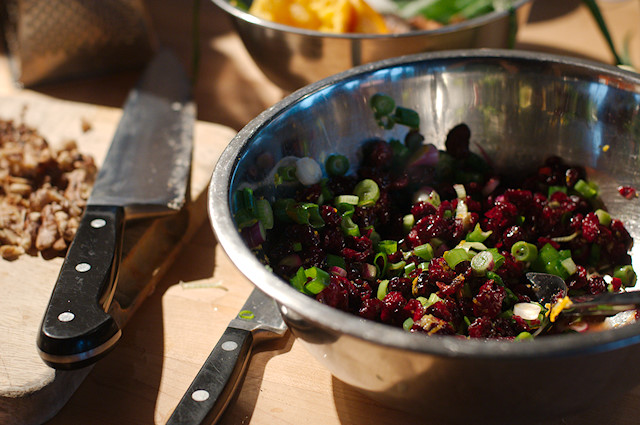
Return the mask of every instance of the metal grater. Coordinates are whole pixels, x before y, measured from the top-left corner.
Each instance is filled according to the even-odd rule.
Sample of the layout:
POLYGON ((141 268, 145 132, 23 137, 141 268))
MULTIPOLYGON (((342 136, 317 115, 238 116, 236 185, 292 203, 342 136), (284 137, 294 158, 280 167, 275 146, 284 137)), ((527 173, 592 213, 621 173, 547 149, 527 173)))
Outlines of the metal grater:
POLYGON ((20 85, 29 86, 52 81, 95 75, 136 67, 148 62, 156 47, 156 43, 143 0, 3 0, 2 20, 14 79, 20 85))

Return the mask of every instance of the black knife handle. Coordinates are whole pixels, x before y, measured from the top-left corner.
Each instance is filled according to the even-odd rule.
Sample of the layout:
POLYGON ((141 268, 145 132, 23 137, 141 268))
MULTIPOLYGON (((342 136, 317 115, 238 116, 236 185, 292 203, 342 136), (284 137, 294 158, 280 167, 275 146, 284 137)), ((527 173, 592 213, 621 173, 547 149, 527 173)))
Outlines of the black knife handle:
POLYGON ((216 345, 168 420, 167 425, 195 425, 215 423, 226 408, 242 376, 251 352, 253 337, 250 331, 228 327, 216 345))
POLYGON ((71 369, 81 367, 93 362, 106 353, 120 337, 121 331, 112 316, 107 313, 114 293, 121 253, 124 228, 124 211, 122 207, 97 206, 88 206, 82 218, 73 241, 62 266, 43 319, 37 341, 38 349, 43 360, 52 367, 60 369, 71 369))

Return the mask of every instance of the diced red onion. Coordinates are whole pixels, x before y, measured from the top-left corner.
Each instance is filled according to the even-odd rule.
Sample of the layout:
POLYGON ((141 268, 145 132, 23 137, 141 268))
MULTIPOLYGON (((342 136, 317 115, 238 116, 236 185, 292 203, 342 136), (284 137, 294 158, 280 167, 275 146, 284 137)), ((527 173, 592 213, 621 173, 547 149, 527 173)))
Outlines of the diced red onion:
POLYGON ((303 185, 308 186, 318 183, 322 177, 322 171, 320 165, 312 158, 304 157, 297 160, 296 165, 296 176, 303 185))
POLYGON ((414 204, 420 202, 429 202, 430 196, 430 195, 434 190, 432 187, 428 186, 424 186, 419 189, 413 194, 412 200, 414 204))
POLYGON ((333 274, 342 277, 347 277, 347 271, 344 269, 338 266, 332 266, 330 270, 331 274, 333 274))
POLYGON ((535 303, 518 303, 514 305, 513 314, 518 316, 526 320, 537 320, 541 311, 541 306, 535 303))
POLYGON ((301 266, 302 264, 302 260, 298 254, 291 254, 286 256, 280 260, 279 265, 293 268, 297 268, 301 266))
POLYGON ((371 264, 365 263, 362 268, 362 275, 364 279, 374 279, 376 276, 377 271, 375 266, 371 264))
POLYGON ((261 222, 257 221, 256 223, 251 226, 243 228, 241 233, 243 238, 250 248, 254 248, 260 245, 265 242, 266 238, 266 232, 261 222))
POLYGON ((500 180, 496 178, 490 178, 485 185, 482 190, 482 195, 487 196, 493 192, 499 185, 500 184, 500 180))
POLYGON ((411 161, 411 166, 434 166, 438 163, 439 157, 439 152, 435 145, 432 144, 422 145, 420 154, 415 160, 411 161))

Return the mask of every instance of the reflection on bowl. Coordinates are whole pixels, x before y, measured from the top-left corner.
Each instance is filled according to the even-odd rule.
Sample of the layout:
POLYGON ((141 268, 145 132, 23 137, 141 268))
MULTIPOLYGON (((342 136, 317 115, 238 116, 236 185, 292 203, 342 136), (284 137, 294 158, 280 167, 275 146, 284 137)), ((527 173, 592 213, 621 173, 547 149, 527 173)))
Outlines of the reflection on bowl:
MULTIPOLYGON (((243 185, 250 185, 268 198, 275 192, 272 181, 260 179, 256 167, 265 151, 272 153, 275 162, 288 155, 309 156, 323 164, 329 154, 342 153, 355 165, 362 142, 372 137, 401 138, 401 134, 380 129, 372 117, 368 101, 374 93, 384 92, 421 115, 420 130, 427 140, 442 149, 448 130, 464 121, 472 130, 472 144, 483 149, 501 170, 509 172, 540 163, 550 155, 558 155, 570 163, 580 163, 589 168, 611 213, 623 221, 634 239, 640 238, 639 199, 628 201, 615 192, 618 185, 640 186, 640 76, 604 65, 557 56, 500 50, 470 50, 429 53, 390 59, 352 69, 303 88, 262 113, 237 134, 217 163, 209 190, 209 213, 217 238, 233 262, 257 286, 277 300, 292 332, 336 377, 381 402, 402 409, 419 412, 431 418, 468 423, 524 423, 523 412, 533 420, 580 410, 621 394, 640 383, 640 369, 633 366, 640 352, 640 323, 600 332, 554 336, 521 343, 418 336, 330 308, 304 295, 266 269, 244 243, 234 224, 230 207, 232 194, 243 185)), ((638 246, 632 252, 634 267, 638 270, 638 246)))
POLYGON ((235 7, 227 0, 211 0, 230 16, 246 48, 255 62, 269 79, 286 91, 292 91, 323 78, 359 65, 398 56, 438 50, 477 48, 509 48, 518 26, 525 22, 529 12, 531 0, 516 0, 512 10, 493 12, 470 20, 433 30, 415 31, 402 34, 332 34, 296 28, 263 20, 235 7))

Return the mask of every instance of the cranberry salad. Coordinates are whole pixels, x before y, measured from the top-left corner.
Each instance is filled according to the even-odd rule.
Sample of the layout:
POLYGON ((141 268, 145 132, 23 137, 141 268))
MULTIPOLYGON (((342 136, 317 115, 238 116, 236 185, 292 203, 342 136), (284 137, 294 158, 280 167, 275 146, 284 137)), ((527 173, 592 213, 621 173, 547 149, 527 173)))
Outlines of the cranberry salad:
POLYGON ((320 302, 364 318, 399 327, 414 333, 453 335, 476 338, 531 339, 533 335, 583 330, 581 319, 562 326, 549 315, 551 305, 538 303, 524 274, 532 270, 562 276, 571 296, 620 291, 635 284, 636 278, 629 253, 633 241, 623 223, 610 215, 598 198, 598 186, 589 180, 583 167, 568 164, 558 157, 549 157, 535 172, 520 180, 498 176, 484 157, 470 151, 470 129, 463 123, 449 131, 443 151, 426 142, 418 130, 419 120, 417 112, 396 105, 392 98, 379 93, 370 99, 378 125, 388 129, 400 124, 408 129, 404 141, 375 139, 362 145, 362 162, 353 174, 347 157, 337 154, 327 157, 324 167, 309 157, 276 167, 274 184, 298 184, 295 195, 270 202, 254 194, 248 187, 234 193, 234 217, 247 243, 271 269, 297 289, 320 302))

